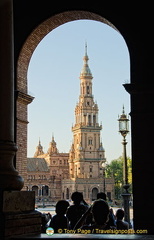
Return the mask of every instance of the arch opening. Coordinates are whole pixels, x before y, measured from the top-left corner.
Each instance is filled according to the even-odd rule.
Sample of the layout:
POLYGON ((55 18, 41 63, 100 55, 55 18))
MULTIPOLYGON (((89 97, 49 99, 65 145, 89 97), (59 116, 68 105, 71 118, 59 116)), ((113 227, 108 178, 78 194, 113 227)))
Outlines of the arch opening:
MULTIPOLYGON (((112 24, 105 19, 100 16, 90 12, 78 11, 75 11, 71 12, 67 12, 59 14, 53 17, 52 17, 44 22, 34 30, 25 43, 20 53, 19 60, 18 58, 17 77, 17 90, 19 91, 27 94, 27 73, 30 60, 33 53, 35 49, 42 39, 50 32, 54 29, 63 24, 69 22, 77 20, 85 19, 98 21, 107 24, 118 31, 112 24)), ((98 189, 94 189, 92 193, 92 199, 94 200, 95 196, 96 198, 96 193, 98 189)), ((89 114, 89 125, 91 125, 91 117, 89 114)), ((96 117, 94 116, 93 115, 93 119, 94 123, 96 121, 96 117)))
POLYGON ((98 189, 99 188, 94 187, 92 190, 92 201, 96 200, 97 199, 98 189))
POLYGON ((38 26, 30 35, 22 48, 18 59, 17 66, 17 90, 27 93, 27 72, 29 63, 32 55, 35 49, 42 39, 50 32, 61 25, 72 21, 84 19, 98 21, 106 24, 118 31, 118 29, 110 22, 106 19, 97 14, 91 12, 83 11, 70 11, 68 12, 64 12, 56 15, 48 19, 38 26))

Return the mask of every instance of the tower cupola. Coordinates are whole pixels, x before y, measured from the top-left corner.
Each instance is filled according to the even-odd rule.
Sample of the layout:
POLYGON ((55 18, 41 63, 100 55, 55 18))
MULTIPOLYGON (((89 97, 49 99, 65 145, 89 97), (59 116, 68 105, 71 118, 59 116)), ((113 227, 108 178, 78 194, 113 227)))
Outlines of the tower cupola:
POLYGON ((54 136, 52 136, 52 141, 49 143, 48 154, 51 155, 55 153, 58 153, 57 145, 54 139, 54 136))
POLYGON ((36 151, 34 155, 35 158, 39 156, 39 155, 43 155, 44 154, 42 144, 41 146, 41 142, 39 138, 39 143, 37 147, 36 146, 36 151))
POLYGON ((89 67, 88 62, 89 59, 87 53, 87 42, 85 45, 85 54, 83 58, 84 64, 81 71, 80 76, 80 80, 82 78, 86 78, 84 77, 92 79, 93 78, 92 75, 91 71, 89 67))

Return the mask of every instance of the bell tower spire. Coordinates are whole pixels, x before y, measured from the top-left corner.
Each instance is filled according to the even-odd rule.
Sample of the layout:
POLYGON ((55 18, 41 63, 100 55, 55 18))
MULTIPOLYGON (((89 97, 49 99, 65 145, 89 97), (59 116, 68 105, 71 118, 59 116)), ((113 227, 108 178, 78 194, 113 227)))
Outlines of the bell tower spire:
POLYGON ((39 139, 39 143, 37 147, 36 146, 36 151, 34 155, 34 158, 38 157, 39 155, 43 155, 44 154, 42 145, 41 144, 40 137, 39 139))
POLYGON ((75 123, 72 128, 74 140, 73 150, 71 152, 69 160, 70 166, 70 176, 77 178, 87 178, 92 177, 96 178, 100 176, 100 170, 99 172, 101 162, 105 161, 104 153, 104 149, 100 142, 100 133, 102 126, 98 122, 98 105, 94 102, 94 98, 92 92, 92 81, 93 77, 90 69, 88 64, 87 43, 85 45, 85 54, 83 58, 83 66, 80 75, 80 91, 79 100, 76 106, 75 111, 75 123), (93 165, 93 171, 91 170, 93 165))
POLYGON ((87 43, 85 43, 85 54, 83 58, 84 63, 80 74, 80 79, 84 78, 85 77, 91 79, 93 78, 91 72, 91 71, 88 64, 88 60, 89 60, 87 52, 87 43))
POLYGON ((85 42, 85 56, 87 56, 87 42, 85 42))

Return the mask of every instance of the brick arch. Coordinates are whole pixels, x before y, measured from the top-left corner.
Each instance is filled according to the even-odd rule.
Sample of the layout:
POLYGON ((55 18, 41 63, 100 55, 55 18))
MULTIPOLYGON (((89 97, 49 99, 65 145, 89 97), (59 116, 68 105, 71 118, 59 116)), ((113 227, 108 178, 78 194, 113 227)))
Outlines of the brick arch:
POLYGON ((17 90, 21 91, 22 92, 27 93, 27 72, 29 63, 32 55, 35 49, 41 40, 50 32, 54 29, 63 24, 71 21, 85 19, 98 21, 106 24, 118 31, 116 27, 106 19, 101 16, 91 12, 83 11, 71 11, 67 12, 64 12, 51 17, 38 26, 30 35, 25 42, 20 52, 17 64, 17 90))
POLYGON ((51 17, 46 20, 36 27, 31 33, 26 40, 20 51, 17 63, 17 67, 16 94, 17 103, 16 101, 16 142, 18 146, 18 151, 16 155, 16 168, 21 176, 24 178, 24 190, 28 183, 27 174, 27 126, 28 122, 27 115, 27 105, 32 102, 33 99, 34 98, 27 94, 28 90, 27 83, 27 73, 30 60, 33 53, 37 46, 46 35, 53 30, 59 26, 65 23, 77 20, 85 19, 92 20, 104 23, 110 26, 118 31, 116 27, 110 22, 106 19, 99 15, 91 12, 85 11, 67 11, 69 12, 64 12, 51 17))

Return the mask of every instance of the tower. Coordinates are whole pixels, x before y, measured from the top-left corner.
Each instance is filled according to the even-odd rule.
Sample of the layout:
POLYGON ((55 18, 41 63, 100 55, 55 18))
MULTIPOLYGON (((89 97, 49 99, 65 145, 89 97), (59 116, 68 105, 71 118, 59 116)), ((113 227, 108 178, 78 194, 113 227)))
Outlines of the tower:
POLYGON ((83 66, 80 75, 80 91, 79 100, 75 108, 75 122, 72 128, 73 136, 73 142, 69 154, 69 179, 64 179, 62 182, 62 194, 65 200, 65 198, 70 200, 72 192, 77 191, 82 192, 85 200, 89 203, 97 198, 97 193, 102 191, 106 192, 109 199, 114 199, 114 178, 105 178, 105 170, 102 165, 106 161, 105 156, 105 152, 101 140, 100 133, 101 135, 102 125, 98 121, 98 113, 99 111, 97 103, 94 101, 94 97, 92 91, 92 81, 93 77, 90 69, 88 63, 89 59, 87 53, 87 43, 85 46, 85 54, 83 58, 83 66))
POLYGON ((58 153, 57 145, 54 139, 54 136, 52 136, 52 140, 49 145, 48 154, 51 155, 55 153, 58 153))
POLYGON ((99 111, 97 103, 94 101, 94 97, 92 93, 92 81, 93 77, 88 64, 89 59, 87 53, 87 43, 85 46, 85 54, 83 58, 84 63, 80 75, 80 91, 79 100, 75 108, 75 123, 72 128, 73 136, 73 143, 70 151, 69 160, 69 166, 70 166, 69 170, 71 178, 97 178, 101 177, 102 173, 102 163, 105 162, 104 150, 102 144, 100 140, 100 134, 102 127, 98 122, 98 113, 99 111))
POLYGON ((36 146, 36 151, 34 155, 34 158, 36 158, 40 155, 43 155, 44 154, 42 144, 41 146, 41 142, 39 138, 39 143, 37 147, 36 146))

